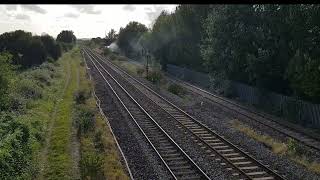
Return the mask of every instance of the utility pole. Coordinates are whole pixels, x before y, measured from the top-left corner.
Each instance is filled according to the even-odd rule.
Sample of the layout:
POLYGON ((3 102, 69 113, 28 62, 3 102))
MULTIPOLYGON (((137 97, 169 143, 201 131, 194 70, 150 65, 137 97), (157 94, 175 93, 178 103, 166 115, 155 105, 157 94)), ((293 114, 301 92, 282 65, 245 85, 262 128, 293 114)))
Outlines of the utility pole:
POLYGON ((147 64, 146 69, 147 77, 148 79, 148 73, 149 75, 148 71, 149 73, 149 59, 150 55, 149 57, 149 52, 147 52, 147 64))
POLYGON ((149 52, 143 47, 141 51, 141 55, 146 59, 146 67, 145 65, 146 69, 146 75, 148 79, 149 69, 149 52))

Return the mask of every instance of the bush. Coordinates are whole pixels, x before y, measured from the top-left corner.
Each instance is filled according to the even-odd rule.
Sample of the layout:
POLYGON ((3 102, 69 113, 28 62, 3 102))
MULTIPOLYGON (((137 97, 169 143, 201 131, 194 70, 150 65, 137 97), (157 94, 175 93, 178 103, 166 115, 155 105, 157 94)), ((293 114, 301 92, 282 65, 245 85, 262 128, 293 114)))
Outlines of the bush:
POLYGON ((82 178, 85 179, 104 179, 103 171, 104 159, 102 155, 96 152, 87 152, 83 154, 82 153, 82 157, 80 161, 81 173, 82 178))
POLYGON ((143 68, 137 68, 137 74, 140 76, 142 76, 145 71, 145 69, 143 68))
POLYGON ((79 128, 78 130, 80 134, 85 134, 94 128, 95 122, 94 114, 94 110, 87 107, 83 105, 78 105, 77 108, 77 112, 76 119, 78 120, 79 128))
POLYGON ((162 73, 161 75, 160 71, 149 71, 149 75, 147 76, 147 80, 151 81, 154 85, 155 84, 159 83, 162 78, 162 73))
POLYGON ((112 54, 108 57, 112 60, 114 60, 118 57, 116 55, 112 54))
POLYGON ((107 56, 112 53, 110 49, 109 48, 105 48, 103 52, 104 55, 107 56))
POLYGON ((86 100, 90 97, 90 94, 85 90, 80 90, 76 92, 75 92, 74 96, 74 100, 75 100, 77 104, 85 104, 86 100))
POLYGON ((9 115, 5 114, 0 114, 0 149, 1 147, 0 154, 0 165, 1 169, 0 174, 0 179, 17 179, 23 175, 30 167, 31 159, 31 154, 30 131, 28 127, 20 122, 15 118, 9 115))
POLYGON ((51 83, 51 78, 53 77, 53 73, 48 70, 50 69, 44 69, 44 68, 42 69, 38 68, 30 72, 31 77, 35 80, 37 81, 40 86, 43 86, 43 84, 47 86, 49 86, 51 83))
POLYGON ((38 86, 34 80, 30 79, 22 79, 24 80, 20 80, 16 85, 16 89, 17 93, 21 94, 25 99, 37 99, 42 97, 42 89, 38 86))
POLYGON ((288 149, 288 153, 292 155, 300 155, 304 154, 304 151, 302 146, 295 140, 291 138, 290 138, 287 145, 288 149))
POLYGON ((186 93, 184 88, 180 85, 176 84, 170 84, 168 88, 168 91, 179 96, 182 96, 186 93))

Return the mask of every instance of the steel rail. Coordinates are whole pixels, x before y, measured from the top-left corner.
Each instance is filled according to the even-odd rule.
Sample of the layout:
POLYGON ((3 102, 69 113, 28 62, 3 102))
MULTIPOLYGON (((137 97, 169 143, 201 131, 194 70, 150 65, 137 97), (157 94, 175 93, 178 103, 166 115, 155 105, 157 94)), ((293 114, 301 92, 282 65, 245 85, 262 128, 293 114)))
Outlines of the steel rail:
MULTIPOLYGON (((158 151, 155 147, 139 124, 133 116, 132 114, 118 95, 109 83, 108 81, 102 73, 94 62, 91 57, 98 63, 100 67, 106 71, 102 65, 92 56, 90 57, 89 52, 85 52, 88 54, 91 61, 99 72, 99 73, 107 83, 109 87, 125 109, 128 113, 144 136, 157 154, 161 160, 167 168, 172 176, 176 179, 177 179, 176 175, 173 172, 169 166, 162 157, 158 151)), ((176 147, 196 169, 205 179, 210 179, 201 169, 180 147, 161 127, 147 112, 121 85, 112 77, 112 75, 107 72, 108 74, 113 80, 126 94, 139 108, 141 110, 147 115, 150 119, 161 131, 176 147)))
MULTIPOLYGON (((178 110, 204 128, 216 136, 220 139, 228 144, 242 154, 253 161, 253 162, 257 164, 274 176, 275 178, 280 179, 284 179, 284 178, 280 176, 280 175, 264 165, 260 162, 240 149, 233 144, 229 141, 222 137, 218 134, 214 132, 208 127, 194 118, 178 107, 170 102, 154 91, 150 88, 143 84, 139 81, 123 70, 116 65, 107 60, 107 62, 129 77, 145 88, 147 89, 158 97, 178 110)), ((219 155, 235 168, 239 170, 239 172, 245 176, 250 179, 253 179, 249 176, 243 171, 236 166, 222 155, 218 152, 217 154, 219 155)), ((164 109, 165 111, 175 119, 177 119, 170 113, 164 109)), ((183 126, 187 129, 192 133, 193 133, 190 129, 185 126, 183 126)), ((199 138, 204 142, 202 139, 195 134, 195 135, 199 138)), ((212 146, 208 145, 206 142, 204 143, 211 147, 212 146)), ((217 152, 215 149, 211 148, 212 149, 216 152, 217 152)), ((103 62, 107 64, 105 60, 103 62)), ((155 102, 151 99, 153 102, 157 104, 156 102, 155 102)), ((159 107, 163 109, 160 105, 159 107)), ((102 60, 101 55, 100 57, 102 60)), ((176 121, 180 122, 179 120, 176 121)), ((98 57, 97 55, 95 54, 98 57)))
MULTIPOLYGON (((307 138, 314 141, 319 141, 320 139, 319 137, 315 137, 314 135, 307 134, 285 124, 286 123, 281 123, 278 121, 274 120, 266 115, 264 115, 260 113, 233 102, 222 97, 220 97, 207 91, 193 85, 187 82, 185 82, 176 78, 173 79, 185 85, 195 89, 208 95, 218 99, 225 102, 226 103, 218 102, 218 101, 211 98, 206 97, 208 99, 214 103, 218 104, 224 107, 250 119, 278 132, 279 133, 289 137, 309 147, 320 151, 320 147, 316 146, 312 143, 308 143, 296 137, 285 132, 284 131, 255 118, 234 108, 230 107, 230 105, 227 105, 227 103, 232 105, 237 107, 235 108, 237 108, 241 109, 259 117, 262 118, 266 119, 270 121, 286 128, 294 133, 296 133, 306 137, 307 138)), ((200 93, 193 90, 193 92, 194 92, 204 97, 205 97, 205 96, 200 93)))

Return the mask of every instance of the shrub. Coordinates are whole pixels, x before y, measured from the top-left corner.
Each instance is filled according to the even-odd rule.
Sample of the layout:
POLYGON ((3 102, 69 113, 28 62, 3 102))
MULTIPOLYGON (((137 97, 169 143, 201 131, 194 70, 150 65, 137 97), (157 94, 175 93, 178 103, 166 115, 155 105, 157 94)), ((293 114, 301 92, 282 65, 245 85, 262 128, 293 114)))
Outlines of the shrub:
POLYGON ((179 96, 182 96, 186 93, 184 88, 180 85, 176 84, 170 84, 168 88, 168 91, 179 96))
POLYGON ((147 80, 151 81, 154 85, 155 84, 159 83, 162 78, 162 74, 158 71, 149 71, 149 75, 147 76, 147 80))
POLYGON ((78 90, 80 91, 76 91, 74 95, 74 100, 75 100, 77 104, 85 104, 86 100, 90 97, 90 94, 85 90, 78 90))
POLYGON ((95 121, 94 114, 94 110, 87 107, 83 105, 78 105, 77 109, 77 113, 76 118, 78 120, 79 126, 79 133, 81 134, 85 134, 94 128, 95 121))
POLYGON ((21 94, 24 98, 29 99, 37 99, 42 97, 42 89, 38 86, 34 80, 30 79, 22 79, 24 80, 20 80, 16 85, 16 89, 17 93, 21 94))
POLYGON ((17 177, 21 177, 30 166, 31 160, 31 150, 30 135, 30 131, 28 127, 20 122, 15 118, 7 114, 1 114, 0 117, 0 165, 1 169, 0 174, 0 179, 20 179, 17 177))
POLYGON ((108 57, 112 60, 114 60, 118 57, 116 55, 112 54, 108 57))
POLYGON ((104 55, 107 56, 112 53, 110 49, 109 48, 105 48, 103 52, 104 55))
POLYGON ((145 71, 145 69, 143 68, 137 68, 137 74, 140 76, 142 76, 145 71))
POLYGON ((295 140, 291 138, 288 141, 287 145, 288 147, 288 153, 292 155, 300 155, 304 154, 304 151, 302 146, 295 140))
POLYGON ((30 72, 31 77, 37 81, 40 86, 43 86, 43 84, 47 86, 49 86, 51 83, 51 78, 53 77, 53 73, 48 70, 50 69, 41 68, 43 69, 38 68, 30 72))
POLYGON ((104 179, 103 170, 104 159, 102 155, 96 152, 86 152, 82 154, 82 157, 80 161, 81 173, 82 178, 85 179, 104 179))

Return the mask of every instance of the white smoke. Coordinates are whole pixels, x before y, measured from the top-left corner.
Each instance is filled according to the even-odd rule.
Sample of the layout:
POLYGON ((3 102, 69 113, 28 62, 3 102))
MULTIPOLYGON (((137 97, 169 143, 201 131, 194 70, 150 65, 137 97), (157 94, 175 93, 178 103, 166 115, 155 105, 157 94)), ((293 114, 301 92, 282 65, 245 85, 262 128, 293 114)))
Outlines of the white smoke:
POLYGON ((119 54, 120 50, 117 44, 115 43, 117 42, 115 42, 111 43, 108 47, 112 52, 118 52, 119 54))

